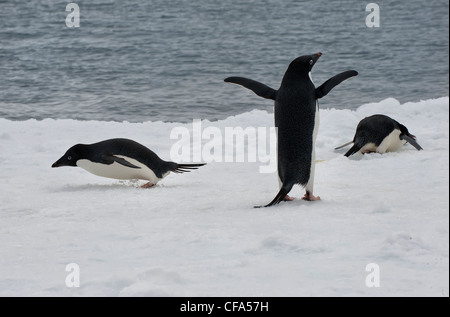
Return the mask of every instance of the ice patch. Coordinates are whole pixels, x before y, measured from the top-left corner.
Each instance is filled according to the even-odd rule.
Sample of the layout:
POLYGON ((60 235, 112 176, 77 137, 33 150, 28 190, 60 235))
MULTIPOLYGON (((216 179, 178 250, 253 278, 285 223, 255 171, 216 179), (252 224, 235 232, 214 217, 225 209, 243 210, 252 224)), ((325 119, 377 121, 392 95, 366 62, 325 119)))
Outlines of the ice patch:
MULTIPOLYGON (((71 146, 77 143, 92 143, 115 137, 130 138, 150 148, 163 159, 169 159, 171 146, 170 131, 177 126, 191 127, 187 124, 155 122, 129 123, 65 120, 43 120, 11 121, 0 118, 0 217, 2 221, 0 257, 0 296, 272 296, 372 296, 374 291, 365 287, 365 266, 378 261, 382 271, 382 287, 376 291, 376 296, 448 296, 449 228, 449 98, 445 98, 402 104, 392 99, 363 106, 355 111, 347 110, 322 109, 316 152, 315 193, 323 198, 321 203, 299 201, 305 192, 297 185, 291 193, 298 200, 271 208, 255 210, 252 206, 270 202, 278 190, 277 174, 258 174, 258 163, 214 163, 190 173, 169 175, 155 188, 147 190, 137 189, 135 184, 97 177, 78 168, 51 169, 51 165, 71 146), (352 140, 359 120, 378 112, 398 119, 419 139, 425 150, 420 152, 412 148, 384 155, 373 154, 357 159, 348 159, 333 148, 352 140), (81 287, 76 290, 64 287, 67 263, 79 263, 81 271, 81 287)), ((252 111, 214 122, 202 121, 203 126, 230 127, 273 127, 273 114, 263 111, 252 111)))

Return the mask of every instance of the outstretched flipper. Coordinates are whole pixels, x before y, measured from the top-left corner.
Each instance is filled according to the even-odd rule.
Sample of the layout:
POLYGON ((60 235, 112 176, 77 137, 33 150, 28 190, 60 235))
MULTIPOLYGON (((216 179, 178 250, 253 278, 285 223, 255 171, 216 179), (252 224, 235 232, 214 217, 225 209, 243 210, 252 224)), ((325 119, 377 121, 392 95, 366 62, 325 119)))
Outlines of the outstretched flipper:
POLYGON ((268 99, 275 100, 277 95, 277 90, 271 88, 266 85, 256 81, 249 79, 241 77, 229 77, 224 80, 225 82, 237 84, 249 89, 259 96, 268 99))
MULTIPOLYGON (((270 207, 274 205, 278 204, 283 201, 284 201, 286 197, 291 190, 293 186, 294 185, 289 185, 291 186, 283 186, 278 193, 274 199, 267 205, 263 207, 270 207)), ((255 208, 261 208, 264 206, 255 206, 255 208)))
POLYGON ((115 162, 122 165, 126 167, 137 169, 141 169, 141 167, 139 167, 127 161, 126 159, 118 157, 113 155, 108 155, 110 156, 105 156, 103 157, 103 161, 107 164, 112 164, 115 162))
POLYGON ((176 164, 176 166, 173 172, 178 173, 190 172, 193 170, 195 170, 202 166, 206 165, 206 163, 202 163, 200 164, 176 164))
POLYGON ((403 134, 401 136, 400 134, 400 139, 404 140, 411 144, 413 146, 419 151, 423 150, 423 148, 417 143, 413 137, 403 134))
POLYGON ((352 144, 353 143, 355 142, 353 141, 351 141, 345 144, 335 148, 335 150, 339 150, 352 144))
POLYGON ((358 71, 351 70, 339 74, 329 79, 319 87, 316 90, 316 98, 319 99, 327 95, 334 87, 338 85, 342 82, 347 79, 358 75, 358 71))

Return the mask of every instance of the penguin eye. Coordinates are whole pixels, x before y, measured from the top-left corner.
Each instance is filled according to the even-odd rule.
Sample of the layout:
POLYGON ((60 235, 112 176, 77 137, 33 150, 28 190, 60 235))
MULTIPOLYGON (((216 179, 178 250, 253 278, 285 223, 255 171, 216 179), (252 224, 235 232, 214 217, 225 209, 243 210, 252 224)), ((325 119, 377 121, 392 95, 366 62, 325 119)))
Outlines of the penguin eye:
POLYGON ((67 160, 71 161, 69 160, 72 160, 72 158, 73 157, 69 156, 68 155, 67 160))
POLYGON ((314 62, 313 62, 312 58, 309 62, 310 65, 312 66, 314 62))

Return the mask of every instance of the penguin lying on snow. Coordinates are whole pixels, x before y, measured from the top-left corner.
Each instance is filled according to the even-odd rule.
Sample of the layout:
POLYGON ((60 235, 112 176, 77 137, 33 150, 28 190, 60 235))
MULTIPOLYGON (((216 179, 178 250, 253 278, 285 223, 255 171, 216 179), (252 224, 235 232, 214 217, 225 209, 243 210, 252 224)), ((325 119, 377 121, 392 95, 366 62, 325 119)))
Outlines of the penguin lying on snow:
POLYGON ((329 79, 320 86, 316 88, 311 78, 311 70, 323 53, 318 53, 311 55, 301 56, 291 62, 285 74, 279 89, 275 90, 259 82, 250 79, 239 77, 228 77, 225 81, 243 86, 253 91, 258 96, 275 101, 275 125, 277 129, 278 153, 278 173, 280 185, 280 190, 274 199, 266 207, 277 204, 284 200, 293 200, 288 195, 295 184, 300 184, 307 190, 303 200, 313 201, 321 199, 313 195, 315 164, 315 144, 319 123, 319 113, 318 99, 324 97, 336 86, 345 80, 358 74, 356 71, 352 70, 341 73, 329 79))
POLYGON ((140 179, 150 181, 141 188, 148 188, 154 186, 171 172, 178 173, 189 172, 207 164, 179 164, 162 160, 152 151, 146 147, 132 140, 126 139, 112 139, 89 145, 79 144, 72 147, 56 162, 52 166, 52 168, 67 166, 80 167, 95 175, 110 178, 124 180, 140 179))
POLYGON ((416 137, 410 133, 406 127, 388 116, 378 114, 366 118, 361 121, 357 127, 356 133, 353 141, 336 148, 337 151, 349 145, 354 144, 350 150, 345 154, 346 158, 358 152, 363 154, 367 153, 376 152, 382 154, 389 152, 397 151, 402 146, 408 142, 418 150, 423 150, 421 146, 415 141, 416 137))

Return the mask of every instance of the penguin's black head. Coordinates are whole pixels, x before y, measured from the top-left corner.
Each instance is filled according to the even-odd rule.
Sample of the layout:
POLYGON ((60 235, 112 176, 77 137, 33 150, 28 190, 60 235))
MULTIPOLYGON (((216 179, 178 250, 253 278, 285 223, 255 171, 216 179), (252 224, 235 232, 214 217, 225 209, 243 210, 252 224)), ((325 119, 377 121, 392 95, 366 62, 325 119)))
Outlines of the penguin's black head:
POLYGON ((408 130, 407 127, 401 124, 399 124, 400 130, 402 135, 405 135, 410 137, 415 140, 416 138, 416 136, 411 134, 408 130))
POLYGON ((298 73, 309 73, 312 69, 315 64, 322 55, 323 54, 319 52, 319 53, 311 55, 307 55, 296 58, 289 66, 288 71, 290 71, 298 73))
POLYGON ((76 145, 71 148, 57 161, 52 165, 52 168, 54 168, 66 166, 70 166, 74 167, 77 166, 77 161, 81 158, 80 155, 80 149, 81 145, 76 145))

